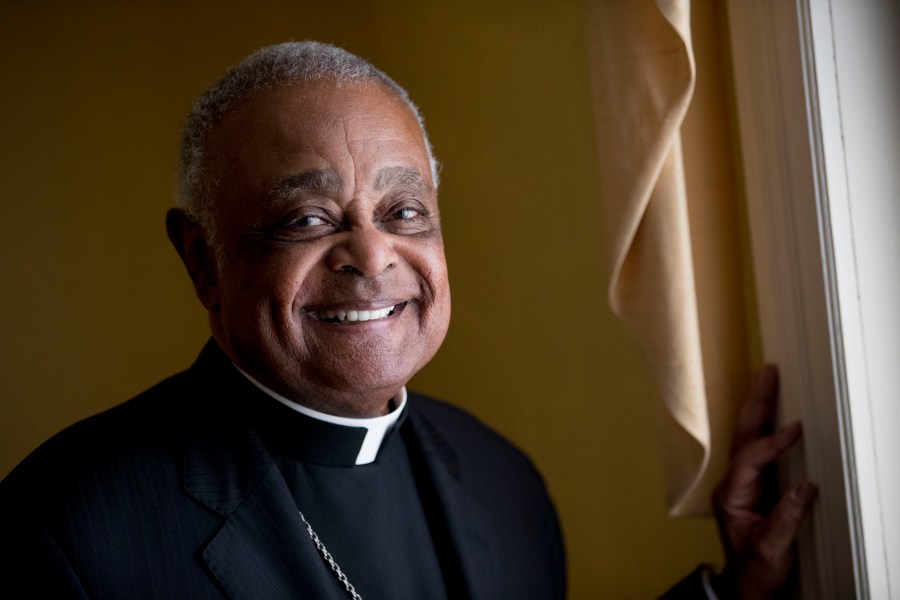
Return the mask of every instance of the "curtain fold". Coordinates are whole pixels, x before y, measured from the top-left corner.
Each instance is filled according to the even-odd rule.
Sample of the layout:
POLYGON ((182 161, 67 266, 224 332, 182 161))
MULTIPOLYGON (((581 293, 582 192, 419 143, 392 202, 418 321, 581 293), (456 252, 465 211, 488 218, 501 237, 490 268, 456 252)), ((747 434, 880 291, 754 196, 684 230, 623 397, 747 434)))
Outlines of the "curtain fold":
POLYGON ((600 183, 612 269, 609 291, 610 305, 642 348, 663 401, 662 436, 669 510, 672 515, 708 513, 710 485, 703 483, 711 452, 711 439, 697 303, 680 129, 693 94, 696 74, 690 27, 689 0, 596 0, 588 4, 587 21, 597 133, 600 183))

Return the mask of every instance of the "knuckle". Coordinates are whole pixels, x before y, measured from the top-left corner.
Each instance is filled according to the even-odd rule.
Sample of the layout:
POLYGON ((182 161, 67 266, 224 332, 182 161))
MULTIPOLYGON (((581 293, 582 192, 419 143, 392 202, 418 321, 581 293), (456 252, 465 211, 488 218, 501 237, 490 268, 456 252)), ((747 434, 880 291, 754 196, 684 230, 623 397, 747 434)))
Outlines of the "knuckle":
POLYGON ((729 472, 714 488, 711 495, 712 505, 713 509, 716 514, 725 514, 730 496, 730 477, 731 473, 729 472))
POLYGON ((769 568, 779 565, 784 562, 784 551, 780 544, 767 539, 761 539, 753 547, 751 551, 753 560, 769 568))

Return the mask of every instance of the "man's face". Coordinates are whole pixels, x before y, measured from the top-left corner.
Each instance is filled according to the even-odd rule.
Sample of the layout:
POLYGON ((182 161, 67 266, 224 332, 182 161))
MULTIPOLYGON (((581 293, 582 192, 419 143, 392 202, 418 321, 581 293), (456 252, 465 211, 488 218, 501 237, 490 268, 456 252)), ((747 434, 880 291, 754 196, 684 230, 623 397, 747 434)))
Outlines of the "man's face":
POLYGON ((450 298, 436 193, 420 127, 406 104, 380 84, 366 82, 339 87, 325 80, 261 92, 233 110, 210 134, 205 148, 207 181, 211 183, 217 232, 226 258, 215 279, 217 306, 210 314, 214 337, 233 361, 264 384, 298 402, 329 413, 350 416, 372 416, 384 412, 389 399, 433 357, 444 338, 450 319, 450 298))

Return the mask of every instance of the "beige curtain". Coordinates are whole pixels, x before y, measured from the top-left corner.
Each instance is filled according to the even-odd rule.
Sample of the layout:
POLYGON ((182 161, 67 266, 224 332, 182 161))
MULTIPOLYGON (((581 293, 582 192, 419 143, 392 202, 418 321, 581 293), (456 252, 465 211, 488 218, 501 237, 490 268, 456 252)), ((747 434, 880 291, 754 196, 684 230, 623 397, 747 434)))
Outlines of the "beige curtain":
MULTIPOLYGON (((669 510, 672 515, 708 513, 710 490, 723 468, 733 412, 735 379, 721 376, 728 368, 707 347, 706 370, 701 343, 722 347, 723 327, 707 324, 705 338, 701 340, 696 269, 699 265, 704 277, 714 278, 717 270, 729 267, 692 256, 699 246, 703 255, 718 252, 715 238, 692 242, 681 132, 695 89, 696 68, 691 33, 690 4, 688 0, 595 0, 588 2, 587 25, 596 120, 601 189, 612 268, 609 295, 611 306, 641 346, 663 402, 661 427, 669 510)), ((716 293, 716 280, 700 286, 705 309, 716 318, 723 313, 713 305, 734 300, 734 293, 716 293)), ((705 186, 689 209, 703 213, 703 203, 720 201, 714 186, 705 186)), ((745 353, 730 362, 744 364, 745 353)))

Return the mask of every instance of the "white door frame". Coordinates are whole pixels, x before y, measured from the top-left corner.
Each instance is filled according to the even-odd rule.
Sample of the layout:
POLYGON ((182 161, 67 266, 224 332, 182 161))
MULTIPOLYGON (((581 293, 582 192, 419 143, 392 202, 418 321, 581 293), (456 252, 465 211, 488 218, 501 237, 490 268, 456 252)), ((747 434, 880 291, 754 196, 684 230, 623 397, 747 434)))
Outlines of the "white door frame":
POLYGON ((786 478, 808 477, 820 485, 820 498, 800 541, 801 596, 809 599, 898 598, 900 558, 900 504, 900 470, 888 468, 900 457, 900 408, 900 320, 900 273, 894 263, 900 260, 900 182, 900 85, 900 52, 891 51, 900 33, 900 10, 894 0, 728 0, 728 12, 744 175, 764 356, 780 367, 782 376, 781 421, 804 420, 805 446, 785 461, 786 478), (880 111, 883 135, 873 128, 870 111, 880 111))

